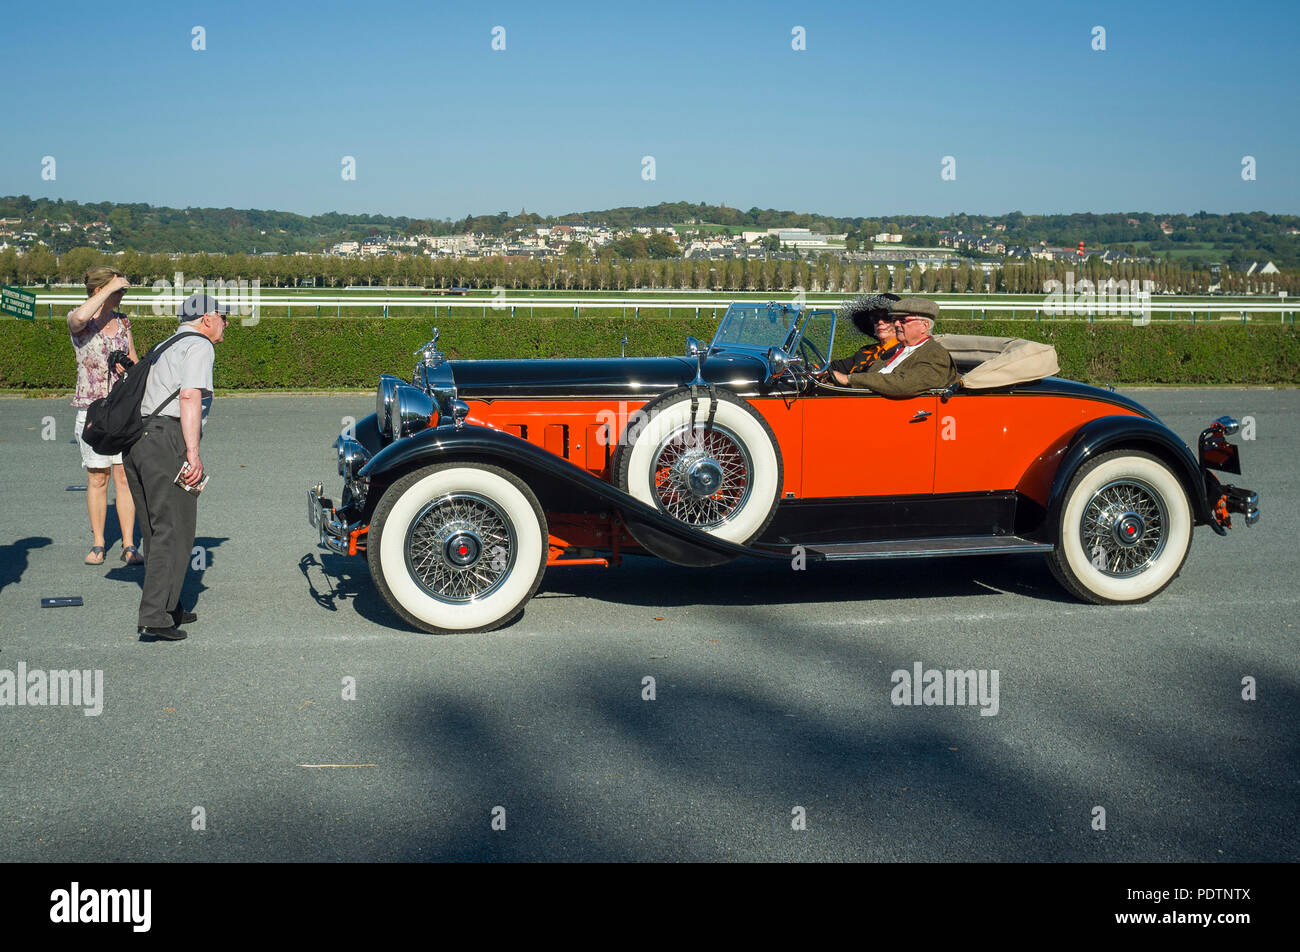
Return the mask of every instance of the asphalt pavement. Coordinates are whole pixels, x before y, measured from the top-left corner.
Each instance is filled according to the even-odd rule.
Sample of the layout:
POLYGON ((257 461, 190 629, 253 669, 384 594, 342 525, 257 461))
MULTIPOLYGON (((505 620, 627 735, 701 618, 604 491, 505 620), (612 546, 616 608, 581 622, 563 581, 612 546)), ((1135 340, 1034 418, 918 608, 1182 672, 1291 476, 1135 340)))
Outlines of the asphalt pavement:
POLYGON ((0 671, 101 670, 103 707, 0 705, 0 860, 852 860, 1239 861, 1300 859, 1300 804, 1297 507, 1300 391, 1132 390, 1188 442, 1219 413, 1252 418, 1239 482, 1262 492, 1262 522, 1221 538, 1200 527, 1181 577, 1148 605, 1098 608, 1071 600, 1036 556, 809 566, 744 561, 706 571, 636 557, 622 567, 551 570, 521 620, 492 634, 433 636, 410 629, 381 602, 363 561, 321 551, 306 520, 305 489, 321 479, 337 495, 333 440, 345 418, 371 412, 372 395, 217 398, 202 448, 212 481, 199 502, 197 570, 189 582, 200 618, 184 643, 141 642, 134 627, 142 570, 121 565, 116 540, 101 568, 81 564, 90 544, 80 467, 67 400, 0 399, 0 483, 6 491, 0 535, 0 671), (893 671, 936 668, 997 672, 997 707, 892 704, 893 671), (45 596, 81 596, 82 607, 41 608, 45 596))

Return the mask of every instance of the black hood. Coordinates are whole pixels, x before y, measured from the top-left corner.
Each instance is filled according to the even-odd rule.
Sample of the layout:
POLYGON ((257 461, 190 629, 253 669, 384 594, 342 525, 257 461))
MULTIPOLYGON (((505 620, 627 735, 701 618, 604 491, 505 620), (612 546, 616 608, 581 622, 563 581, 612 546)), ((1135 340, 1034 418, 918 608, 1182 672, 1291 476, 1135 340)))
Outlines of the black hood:
MULTIPOLYGON (((620 358, 492 360, 450 361, 459 397, 463 399, 599 397, 649 397, 688 383, 695 378, 697 361, 688 357, 630 357, 620 358)), ((713 356, 706 361, 703 376, 706 382, 716 383, 737 394, 754 395, 763 390, 767 375, 766 363, 759 357, 731 354, 713 356)))

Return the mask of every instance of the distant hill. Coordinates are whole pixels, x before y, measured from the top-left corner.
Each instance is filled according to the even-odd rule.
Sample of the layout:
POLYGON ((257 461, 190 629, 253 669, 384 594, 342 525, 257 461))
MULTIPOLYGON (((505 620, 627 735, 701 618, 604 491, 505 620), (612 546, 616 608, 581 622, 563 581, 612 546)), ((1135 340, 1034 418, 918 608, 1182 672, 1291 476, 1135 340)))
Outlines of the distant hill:
POLYGON ((872 236, 881 231, 902 234, 906 244, 934 245, 944 231, 990 235, 1011 246, 1032 247, 1036 245, 1110 247, 1159 256, 1169 254, 1186 264, 1233 263, 1268 259, 1283 267, 1300 265, 1300 216, 1259 212, 1174 214, 1142 212, 983 215, 843 217, 776 209, 738 209, 702 203, 681 202, 544 216, 526 212, 473 216, 457 220, 332 213, 310 216, 270 210, 197 208, 177 209, 142 204, 86 203, 9 195, 0 199, 0 218, 21 220, 3 228, 32 230, 58 254, 78 245, 145 252, 201 252, 228 253, 321 251, 334 242, 361 239, 371 235, 484 233, 500 235, 518 228, 581 222, 614 226, 707 224, 723 226, 737 232, 778 227, 805 227, 817 232, 848 233, 851 246, 868 246, 872 236), (84 227, 102 221, 108 228, 84 227), (77 225, 62 231, 59 224, 77 225))

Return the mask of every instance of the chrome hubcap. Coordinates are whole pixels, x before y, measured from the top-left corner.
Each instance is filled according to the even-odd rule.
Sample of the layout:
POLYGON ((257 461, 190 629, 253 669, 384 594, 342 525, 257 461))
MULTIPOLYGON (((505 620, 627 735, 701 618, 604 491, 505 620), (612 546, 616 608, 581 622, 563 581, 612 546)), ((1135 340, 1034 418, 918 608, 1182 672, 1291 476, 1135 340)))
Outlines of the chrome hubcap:
POLYGON ((471 529, 465 529, 454 534, 444 543, 444 556, 448 564, 461 568, 468 568, 477 562, 481 554, 482 548, 481 543, 476 533, 471 529))
POLYGON ((1116 578, 1124 578, 1137 575, 1148 569, 1162 553, 1166 543, 1167 512, 1161 496, 1147 483, 1133 478, 1109 482, 1095 494, 1085 507, 1080 526, 1080 540, 1094 566, 1105 575, 1116 578))
POLYGON ((706 435, 703 423, 692 426, 684 425, 667 436, 656 452, 653 465, 655 502, 659 509, 681 522, 701 528, 712 528, 726 523, 741 510, 750 492, 752 463, 740 440, 729 430, 715 424, 706 435))
POLYGON ((1145 521, 1140 514, 1132 512, 1125 512, 1115 523, 1112 534, 1116 543, 1122 546, 1133 546, 1141 543, 1145 530, 1145 521))
POLYGON ((412 577, 429 595, 443 602, 463 603, 484 597, 497 589, 509 574, 515 560, 516 542, 513 528, 504 512, 494 502, 476 493, 451 493, 426 504, 413 521, 407 533, 405 547, 407 568, 412 577))
POLYGON ((690 492, 698 497, 710 496, 717 491, 723 481, 723 470, 716 460, 702 456, 684 467, 680 462, 677 468, 680 471, 684 470, 684 481, 690 492))

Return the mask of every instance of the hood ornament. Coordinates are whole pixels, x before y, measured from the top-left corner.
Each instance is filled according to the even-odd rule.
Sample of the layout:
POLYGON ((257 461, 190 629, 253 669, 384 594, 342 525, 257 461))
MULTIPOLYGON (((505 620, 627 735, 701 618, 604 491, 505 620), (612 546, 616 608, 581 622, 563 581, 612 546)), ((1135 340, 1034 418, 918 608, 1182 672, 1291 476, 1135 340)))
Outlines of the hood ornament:
POLYGON ((440 334, 439 329, 434 326, 432 339, 412 353, 422 358, 421 363, 428 367, 435 367, 446 361, 445 355, 436 347, 440 334))

